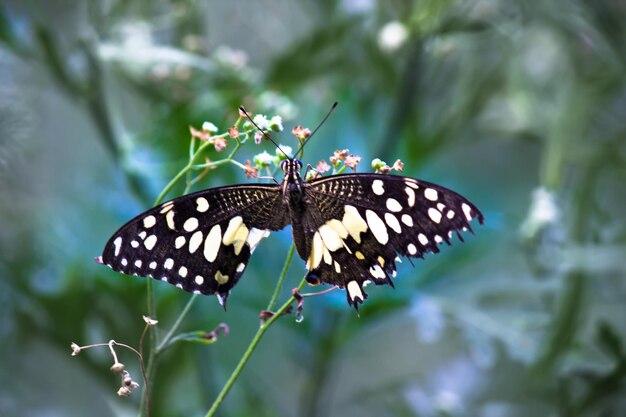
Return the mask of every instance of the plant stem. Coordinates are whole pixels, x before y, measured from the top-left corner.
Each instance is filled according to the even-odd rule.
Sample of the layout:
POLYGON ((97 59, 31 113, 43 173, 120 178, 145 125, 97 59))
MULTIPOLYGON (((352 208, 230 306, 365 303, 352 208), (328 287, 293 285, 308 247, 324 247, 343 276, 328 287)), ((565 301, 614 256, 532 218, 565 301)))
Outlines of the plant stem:
POLYGON ((197 294, 193 294, 189 299, 187 303, 166 335, 158 345, 156 349, 156 354, 157 356, 164 350, 169 347, 168 343, 172 338, 182 322, 182 321, 186 316, 197 297, 197 294))
MULTIPOLYGON (((205 417, 212 417, 232 387, 265 333, 269 328, 289 307, 296 299, 292 296, 275 312, 276 313, 260 326, 239 362, 227 381, 210 408, 205 417)), ((307 281, 303 278, 298 285, 297 290, 300 291, 307 281)))
POLYGON ((289 250, 282 270, 273 294, 267 306, 266 310, 270 311, 274 308, 285 278, 293 256, 295 248, 295 244, 292 244, 289 250))

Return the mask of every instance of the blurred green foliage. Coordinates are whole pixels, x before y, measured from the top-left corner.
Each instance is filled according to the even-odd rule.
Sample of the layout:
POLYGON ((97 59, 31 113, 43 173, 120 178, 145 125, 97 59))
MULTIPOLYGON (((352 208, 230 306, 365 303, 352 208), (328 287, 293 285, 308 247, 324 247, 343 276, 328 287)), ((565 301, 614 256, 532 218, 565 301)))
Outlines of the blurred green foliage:
MULTIPOLYGON (((341 104, 306 150, 304 162, 313 164, 344 147, 364 157, 362 171, 373 158, 405 161, 405 174, 435 181, 464 193, 484 211, 488 222, 473 237, 423 261, 403 264, 394 289, 374 287, 358 318, 339 293, 307 299, 301 324, 288 315, 271 328, 224 404, 221 416, 618 416, 626 414, 626 308, 623 301, 626 294, 626 186, 626 5, 622 0, 529 2, 521 0, 376 1, 372 0, 276 1, 8 1, 0 5, 0 288, 0 416, 85 416, 136 415, 140 395, 120 399, 108 349, 91 349, 71 358, 69 345, 116 341, 136 346, 145 323, 145 281, 116 274, 92 262, 116 227, 151 205, 162 188, 186 162, 190 126, 199 127, 206 119, 224 129, 235 121, 240 103, 255 113, 282 115, 288 132, 295 123, 313 127, 335 99, 341 104)), ((177 343, 161 357, 153 394, 152 416, 204 414, 258 327, 258 313, 267 304, 291 240, 287 230, 260 245, 225 314, 212 297, 200 298, 181 327, 183 332, 209 331, 224 321, 232 331, 212 344, 177 343)), ((188 300, 189 294, 155 283, 160 325, 167 330, 188 300)), ((199 188, 247 181, 240 171, 230 165, 211 172, 199 188)), ((291 266, 283 298, 296 285, 305 267, 296 259, 291 266)), ((132 353, 120 352, 121 359, 137 380, 138 364, 132 353)), ((244 147, 241 163, 263 149, 251 145, 244 147)), ((276 139, 293 145, 294 139, 285 133, 276 139)))

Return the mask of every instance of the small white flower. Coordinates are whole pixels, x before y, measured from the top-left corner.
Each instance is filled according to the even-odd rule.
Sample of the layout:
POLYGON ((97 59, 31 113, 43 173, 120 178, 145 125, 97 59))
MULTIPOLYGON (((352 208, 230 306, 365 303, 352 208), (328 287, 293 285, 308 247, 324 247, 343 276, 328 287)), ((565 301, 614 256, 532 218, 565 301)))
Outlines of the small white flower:
POLYGON ((280 144, 275 153, 280 159, 285 159, 285 154, 290 157, 292 157, 293 151, 292 147, 280 144))
POLYGON ((207 131, 212 133, 216 133, 218 131, 218 127, 214 124, 210 122, 206 121, 202 124, 202 130, 207 131))
POLYGON ((254 116, 253 120, 259 129, 266 130, 270 130, 270 122, 266 116, 261 114, 258 114, 254 116))
POLYGON ((274 163, 274 156, 270 155, 267 151, 263 151, 263 152, 254 156, 253 159, 254 163, 259 167, 266 167, 274 163))
POLYGON ((278 115, 274 115, 269 122, 270 127, 275 131, 282 131, 283 129, 282 121, 282 117, 278 115))
POLYGON ((380 30, 378 34, 378 43, 381 50, 390 52, 396 50, 404 44, 408 38, 409 33, 405 25, 397 21, 391 21, 384 25, 380 30))
POLYGON ((149 317, 144 315, 145 316, 142 316, 144 321, 147 323, 145 324, 152 325, 150 326, 158 324, 158 320, 155 320, 149 317))

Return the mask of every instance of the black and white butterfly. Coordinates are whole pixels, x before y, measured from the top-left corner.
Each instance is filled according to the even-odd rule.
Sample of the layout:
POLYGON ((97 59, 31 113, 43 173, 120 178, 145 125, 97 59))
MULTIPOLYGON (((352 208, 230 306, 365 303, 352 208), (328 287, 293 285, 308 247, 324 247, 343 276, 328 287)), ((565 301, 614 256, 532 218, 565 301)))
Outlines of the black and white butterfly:
POLYGON ((302 163, 297 159, 286 159, 280 164, 285 177, 280 184, 244 184, 208 189, 170 200, 135 217, 111 237, 98 261, 119 272, 163 280, 191 293, 216 294, 222 306, 242 275, 259 241, 271 232, 291 225, 296 249, 308 269, 307 281, 312 284, 325 283, 346 289, 348 303, 356 307, 368 297, 363 288, 368 283, 393 285, 391 278, 395 277, 397 256, 422 258, 426 252, 439 252, 439 244, 449 243, 455 234, 462 240, 461 231, 471 230, 469 222, 474 219, 483 222, 483 215, 471 202, 453 191, 428 182, 400 176, 368 173, 335 175, 306 181, 301 178, 302 163))

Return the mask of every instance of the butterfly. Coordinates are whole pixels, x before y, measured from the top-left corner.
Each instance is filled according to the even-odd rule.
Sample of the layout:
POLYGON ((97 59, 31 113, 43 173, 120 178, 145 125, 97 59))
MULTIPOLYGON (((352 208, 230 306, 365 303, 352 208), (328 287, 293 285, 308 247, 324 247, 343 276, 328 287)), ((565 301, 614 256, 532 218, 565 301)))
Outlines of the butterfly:
POLYGON ((290 225, 297 254, 305 261, 308 283, 314 285, 325 283, 346 290, 347 303, 355 308, 368 297, 363 287, 372 282, 377 285, 393 285, 398 257, 421 258, 427 253, 438 253, 443 243, 450 244, 454 234, 463 242, 462 231, 471 231, 470 221, 476 219, 482 225, 484 217, 475 205, 454 191, 429 182, 396 175, 371 173, 340 174, 306 180, 301 177, 302 162, 294 157, 281 161, 282 182, 275 184, 243 184, 207 189, 170 200, 135 217, 113 234, 97 261, 121 273, 149 277, 167 282, 189 292, 216 296, 224 308, 231 290, 241 278, 255 249, 263 238, 290 225))

